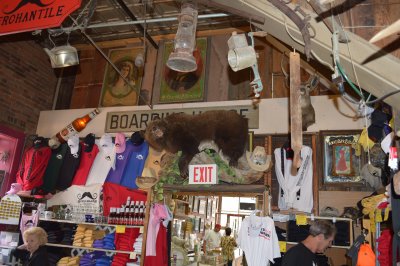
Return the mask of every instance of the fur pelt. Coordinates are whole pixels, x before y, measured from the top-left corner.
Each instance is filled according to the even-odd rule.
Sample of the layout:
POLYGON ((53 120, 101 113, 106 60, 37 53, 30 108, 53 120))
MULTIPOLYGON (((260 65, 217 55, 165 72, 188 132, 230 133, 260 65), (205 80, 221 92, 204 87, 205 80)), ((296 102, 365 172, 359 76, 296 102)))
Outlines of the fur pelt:
POLYGON ((144 136, 149 145, 159 151, 164 150, 168 152, 175 153, 182 150, 182 155, 179 160, 179 169, 182 176, 186 177, 188 173, 188 166, 194 155, 199 152, 198 147, 201 141, 206 140, 213 140, 225 156, 229 157, 229 162, 231 166, 236 166, 240 157, 244 153, 248 137, 248 120, 234 111, 218 110, 212 111, 207 111, 197 115, 190 115, 182 113, 175 113, 168 116, 163 119, 154 120, 150 122, 145 131, 144 136))

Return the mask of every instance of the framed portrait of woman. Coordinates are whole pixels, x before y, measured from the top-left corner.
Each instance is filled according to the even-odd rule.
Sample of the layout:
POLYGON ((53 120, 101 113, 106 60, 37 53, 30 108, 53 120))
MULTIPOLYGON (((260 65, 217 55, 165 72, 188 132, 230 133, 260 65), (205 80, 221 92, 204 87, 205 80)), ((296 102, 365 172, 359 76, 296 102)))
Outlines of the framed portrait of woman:
POLYGON ((135 64, 135 60, 138 55, 143 53, 143 48, 128 48, 124 49, 111 49, 108 56, 120 73, 117 72, 111 64, 107 64, 105 70, 100 101, 100 106, 104 107, 117 106, 131 106, 138 105, 139 96, 143 74, 143 67, 137 67, 135 64))

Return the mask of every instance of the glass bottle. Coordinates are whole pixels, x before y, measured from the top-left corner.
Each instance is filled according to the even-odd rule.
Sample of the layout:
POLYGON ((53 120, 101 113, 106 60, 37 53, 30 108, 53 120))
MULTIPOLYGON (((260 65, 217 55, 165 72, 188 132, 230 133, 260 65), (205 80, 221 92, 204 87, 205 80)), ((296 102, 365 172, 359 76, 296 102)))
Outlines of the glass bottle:
POLYGON ((145 217, 144 210, 144 202, 142 201, 140 201, 139 212, 139 220, 138 225, 143 225, 144 223, 144 215, 145 217))
POLYGON ((54 136, 49 140, 49 146, 51 147, 55 147, 59 146, 60 143, 64 143, 65 142, 73 135, 83 130, 92 119, 100 113, 99 109, 95 108, 93 111, 86 115, 82 117, 78 118, 73 121, 54 136))
POLYGON ((134 212, 134 221, 133 225, 138 225, 139 221, 139 201, 136 201, 134 212))

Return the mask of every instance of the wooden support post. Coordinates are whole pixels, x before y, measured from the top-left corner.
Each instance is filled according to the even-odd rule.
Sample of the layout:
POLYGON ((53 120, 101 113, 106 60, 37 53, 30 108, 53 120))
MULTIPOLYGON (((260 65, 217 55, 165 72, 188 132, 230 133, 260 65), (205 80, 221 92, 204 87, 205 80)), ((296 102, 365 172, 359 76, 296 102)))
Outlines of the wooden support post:
POLYGON ((140 265, 143 266, 144 266, 144 262, 146 251, 147 232, 148 228, 150 212, 151 203, 152 195, 152 189, 150 188, 148 189, 144 189, 147 193, 146 208, 145 219, 143 227, 143 238, 141 254, 140 261, 140 265))
POLYGON ((290 59, 290 111, 291 143, 291 147, 294 152, 294 157, 291 170, 291 175, 297 175, 297 169, 301 166, 301 161, 300 154, 302 146, 302 119, 300 99, 301 95, 300 90, 300 55, 295 52, 291 52, 289 57, 290 59))

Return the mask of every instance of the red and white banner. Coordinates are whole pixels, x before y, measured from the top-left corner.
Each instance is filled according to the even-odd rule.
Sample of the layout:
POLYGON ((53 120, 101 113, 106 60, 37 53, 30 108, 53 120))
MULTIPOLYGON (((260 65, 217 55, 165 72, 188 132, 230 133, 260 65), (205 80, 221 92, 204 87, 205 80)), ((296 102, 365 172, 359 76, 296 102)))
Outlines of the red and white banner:
POLYGON ((0 35, 3 35, 34 30, 50 28, 60 26, 62 22, 67 16, 80 7, 81 3, 81 0, 0 0, 0 35))

